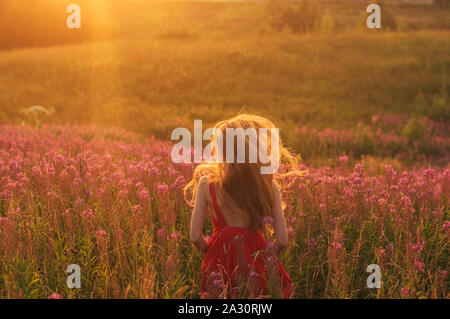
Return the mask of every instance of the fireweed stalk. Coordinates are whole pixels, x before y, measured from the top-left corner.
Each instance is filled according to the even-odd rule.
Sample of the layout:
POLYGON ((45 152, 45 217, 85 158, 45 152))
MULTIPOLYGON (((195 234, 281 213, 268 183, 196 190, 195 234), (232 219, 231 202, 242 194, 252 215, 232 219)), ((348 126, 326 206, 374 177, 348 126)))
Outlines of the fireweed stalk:
MULTIPOLYGON (((40 129, 24 126, 1 126, 0 134, 0 298, 48 298, 198 298, 201 255, 193 251, 189 238, 190 208, 185 204, 182 190, 186 181, 191 179, 195 164, 189 163, 174 164, 170 156, 171 144, 152 138, 147 138, 119 129, 108 129, 92 126, 86 127, 45 125, 40 129), (81 269, 81 289, 69 289, 66 284, 68 264, 78 264, 81 269)), ((309 173, 283 189, 284 211, 290 228, 289 247, 279 257, 287 269, 296 287, 295 298, 359 298, 448 298, 450 223, 449 217, 450 171, 448 166, 416 166, 412 168, 390 165, 382 161, 359 163, 350 154, 332 167, 309 168, 309 173), (383 283, 380 289, 366 289, 366 266, 374 263, 380 265, 383 283)), ((266 220, 265 234, 271 239, 270 220, 266 220)), ((284 172, 282 163, 278 173, 284 172)))

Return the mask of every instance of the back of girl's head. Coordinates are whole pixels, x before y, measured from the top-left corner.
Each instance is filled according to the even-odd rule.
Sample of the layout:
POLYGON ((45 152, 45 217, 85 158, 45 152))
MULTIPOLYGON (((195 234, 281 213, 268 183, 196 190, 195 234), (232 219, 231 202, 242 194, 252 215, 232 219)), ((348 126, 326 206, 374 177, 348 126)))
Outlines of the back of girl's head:
MULTIPOLYGON (((294 175, 302 175, 303 172, 297 171, 297 157, 291 154, 289 150, 283 147, 282 143, 278 136, 274 139, 271 131, 276 128, 272 122, 265 118, 255 115, 241 114, 228 120, 222 121, 216 124, 213 139, 215 161, 201 164, 195 169, 193 178, 185 188, 185 197, 187 202, 191 203, 196 194, 199 179, 204 176, 208 176, 209 182, 218 184, 227 200, 231 201, 247 214, 252 228, 257 229, 265 216, 271 216, 274 198, 274 173, 262 174, 262 168, 273 165, 273 161, 280 162, 286 162, 291 168, 287 174, 294 175), (261 161, 260 151, 264 151, 268 156, 267 160, 261 161), (244 130, 247 133, 251 131, 256 132, 256 140, 252 134, 243 134, 244 130), (251 153, 257 151, 256 159, 251 157, 251 153), (232 144, 227 143, 227 139, 234 140, 232 144), (240 145, 239 138, 245 142, 240 145), (245 160, 241 161, 243 153, 245 160), (262 146, 266 150, 259 150, 262 146), (234 134, 231 138, 229 134, 234 134), (264 144, 259 143, 263 140, 264 144), (227 148, 233 147, 233 150, 227 148)), ((283 174, 278 174, 279 178, 283 174)))

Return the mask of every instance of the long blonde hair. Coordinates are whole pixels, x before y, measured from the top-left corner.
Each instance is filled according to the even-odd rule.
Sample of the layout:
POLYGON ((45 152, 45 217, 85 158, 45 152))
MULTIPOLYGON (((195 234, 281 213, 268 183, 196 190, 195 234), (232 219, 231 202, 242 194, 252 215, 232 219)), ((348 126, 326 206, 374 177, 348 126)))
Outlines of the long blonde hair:
MULTIPOLYGON (((207 163, 203 163, 195 168, 192 180, 188 183, 184 189, 184 194, 186 202, 191 205, 196 196, 197 189, 200 178, 207 176, 210 183, 218 183, 226 198, 235 204, 248 215, 250 222, 250 226, 254 229, 258 229, 264 216, 271 216, 273 207, 274 195, 273 181, 274 179, 274 174, 261 174, 261 168, 262 164, 259 159, 256 163, 249 163, 247 154, 245 163, 237 163, 236 159, 231 163, 223 163, 217 162, 207 163)), ((228 120, 219 122, 215 125, 215 129, 223 133, 228 128, 236 129, 241 128, 246 131, 249 128, 255 128, 258 133, 260 128, 269 130, 276 127, 270 120, 256 115, 244 114, 240 114, 228 120)), ((290 174, 294 176, 293 182, 296 176, 302 176, 304 171, 298 171, 298 156, 293 155, 287 148, 283 147, 282 143, 280 138, 278 156, 279 163, 287 163, 291 168, 285 173, 276 175, 280 178, 290 174)), ((271 136, 267 133, 267 155, 271 147, 271 136)), ((246 150, 250 150, 249 143, 249 136, 245 137, 246 150)), ((223 141, 222 146, 226 149, 225 134, 220 134, 223 141)), ((234 155, 236 158, 237 150, 236 152, 237 143, 234 143, 235 148, 234 155)), ((213 140, 217 137, 213 135, 213 140)))

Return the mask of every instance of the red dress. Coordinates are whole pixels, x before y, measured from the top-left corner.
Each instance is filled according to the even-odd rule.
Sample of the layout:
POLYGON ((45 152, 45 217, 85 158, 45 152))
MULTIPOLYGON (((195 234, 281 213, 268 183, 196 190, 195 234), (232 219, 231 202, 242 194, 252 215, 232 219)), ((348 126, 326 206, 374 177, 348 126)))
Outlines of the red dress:
POLYGON ((218 206, 213 183, 210 183, 210 191, 217 220, 211 215, 213 233, 208 243, 208 250, 203 260, 201 268, 202 272, 202 298, 238 298, 243 296, 241 292, 246 291, 245 297, 253 298, 270 295, 268 285, 270 284, 273 298, 290 298, 293 294, 293 285, 286 271, 276 256, 273 246, 265 237, 261 229, 257 231, 250 228, 228 226, 218 206))

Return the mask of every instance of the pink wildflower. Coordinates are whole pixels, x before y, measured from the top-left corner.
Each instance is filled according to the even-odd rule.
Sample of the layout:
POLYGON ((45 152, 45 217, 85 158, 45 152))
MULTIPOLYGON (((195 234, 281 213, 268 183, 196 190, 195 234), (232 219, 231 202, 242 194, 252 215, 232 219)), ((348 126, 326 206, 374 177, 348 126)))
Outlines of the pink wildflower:
POLYGON ((159 194, 167 194, 168 192, 168 185, 164 183, 157 183, 156 186, 156 193, 159 194))

